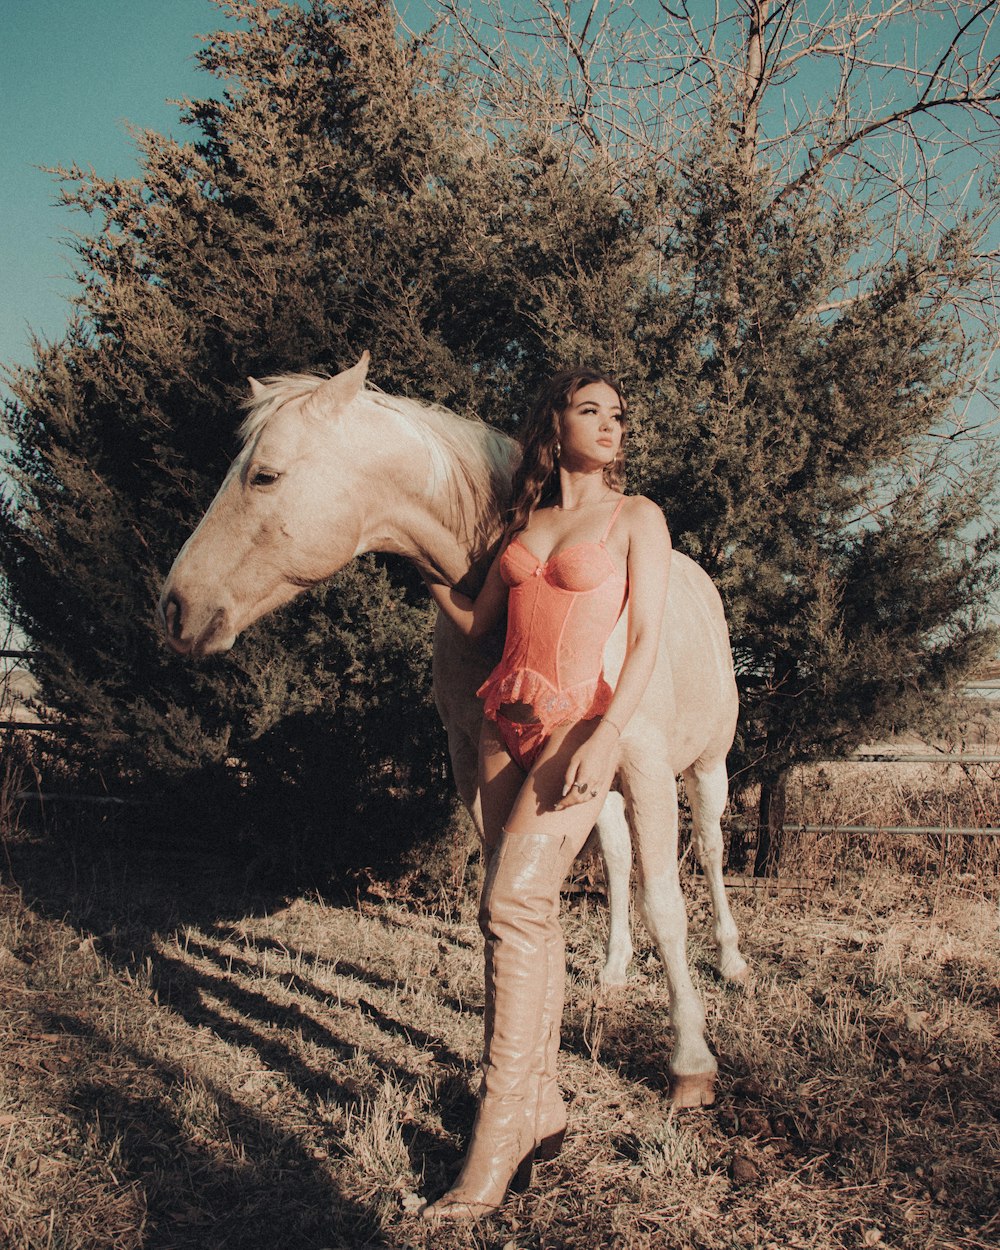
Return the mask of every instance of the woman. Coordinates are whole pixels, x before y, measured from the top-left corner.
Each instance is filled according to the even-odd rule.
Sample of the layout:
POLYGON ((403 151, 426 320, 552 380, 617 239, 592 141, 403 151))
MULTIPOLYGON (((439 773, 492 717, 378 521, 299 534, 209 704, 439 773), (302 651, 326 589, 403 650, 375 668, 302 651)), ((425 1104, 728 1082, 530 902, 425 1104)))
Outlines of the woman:
POLYGON ((649 499, 622 495, 626 406, 618 383, 596 370, 580 368, 558 374, 542 389, 522 433, 523 459, 514 481, 510 523, 482 589, 475 601, 441 584, 429 587, 440 608, 466 635, 487 635, 507 609, 507 636, 502 660, 480 690, 485 716, 480 745, 480 785, 487 864, 479 920, 486 942, 485 1045, 479 1107, 463 1169, 452 1189, 424 1211, 427 1218, 473 1219, 498 1208, 513 1181, 526 1182, 534 1156, 554 1157, 566 1131, 566 1110, 555 1079, 566 962, 558 916, 560 886, 594 824, 617 770, 617 741, 645 691, 657 654, 671 549, 663 514, 649 499), (613 693, 603 675, 603 648, 627 603, 628 651, 613 693))

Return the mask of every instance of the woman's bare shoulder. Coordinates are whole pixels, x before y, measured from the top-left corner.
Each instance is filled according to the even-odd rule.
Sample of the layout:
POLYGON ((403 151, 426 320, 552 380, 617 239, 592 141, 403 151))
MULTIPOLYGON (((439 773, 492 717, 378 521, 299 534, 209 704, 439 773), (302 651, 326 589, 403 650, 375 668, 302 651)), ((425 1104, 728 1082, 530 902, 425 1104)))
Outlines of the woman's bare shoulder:
POLYGON ((623 514, 629 524, 630 529, 640 530, 652 533, 666 531, 667 527, 665 518, 661 508, 651 499, 642 495, 624 496, 623 507, 623 514))

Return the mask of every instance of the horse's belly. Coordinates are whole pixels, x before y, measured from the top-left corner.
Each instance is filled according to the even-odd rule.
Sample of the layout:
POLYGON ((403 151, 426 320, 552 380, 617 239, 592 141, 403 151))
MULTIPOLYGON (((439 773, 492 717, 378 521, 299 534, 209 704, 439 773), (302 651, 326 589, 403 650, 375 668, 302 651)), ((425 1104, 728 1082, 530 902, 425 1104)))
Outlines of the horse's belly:
MULTIPOLYGON (((730 747, 735 729, 738 704, 728 632, 719 596, 708 575, 682 553, 674 553, 657 663, 636 713, 636 729, 653 737, 663 736, 674 771, 679 773, 706 753, 725 754, 730 747)), ((623 615, 605 650, 605 673, 613 687, 616 683, 624 660, 627 642, 627 622, 623 615)))

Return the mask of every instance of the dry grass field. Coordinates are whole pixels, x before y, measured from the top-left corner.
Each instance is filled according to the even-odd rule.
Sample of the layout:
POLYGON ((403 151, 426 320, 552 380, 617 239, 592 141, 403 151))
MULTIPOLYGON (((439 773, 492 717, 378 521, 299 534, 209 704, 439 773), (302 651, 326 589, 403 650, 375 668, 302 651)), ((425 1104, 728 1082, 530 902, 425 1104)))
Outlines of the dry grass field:
MULTIPOLYGON (((457 823, 458 850, 428 868, 297 897, 251 890, 233 860, 204 847, 145 848, 141 811, 95 818, 86 834, 43 836, 6 824, 0 895, 0 1244, 9 1250, 335 1250, 358 1247, 521 1250, 578 1247, 820 1250, 872 1246, 977 1250, 1000 1246, 1000 951, 996 847, 957 839, 792 838, 785 867, 808 888, 735 890, 733 903, 753 977, 745 991, 721 986, 710 973, 707 895, 685 856, 692 957, 721 1071, 717 1105, 678 1115, 668 1109, 669 1006, 658 961, 640 930, 628 989, 601 997, 595 987, 606 923, 597 870, 585 867, 563 903, 571 966, 561 1082, 571 1102, 571 1134, 559 1159, 536 1167, 533 1187, 472 1228, 429 1227, 418 1218, 420 1202, 447 1187, 471 1121, 482 1008, 480 945, 475 922, 476 862, 457 823)), ((925 792, 870 769, 860 778, 814 777, 802 819, 860 820, 876 808, 888 825, 933 807, 925 792)), ((996 813, 996 778, 986 778, 976 795, 996 813)))

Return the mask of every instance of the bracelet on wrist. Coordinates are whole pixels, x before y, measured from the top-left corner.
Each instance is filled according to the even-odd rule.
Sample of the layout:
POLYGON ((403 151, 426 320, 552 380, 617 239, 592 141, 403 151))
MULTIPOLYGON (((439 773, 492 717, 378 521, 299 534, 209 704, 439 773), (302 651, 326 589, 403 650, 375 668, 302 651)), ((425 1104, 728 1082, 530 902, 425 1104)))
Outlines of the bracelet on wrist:
POLYGON ((622 732, 621 728, 616 723, 605 716, 601 716, 601 721, 612 727, 620 737, 622 732))

